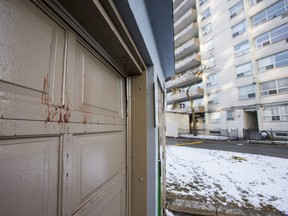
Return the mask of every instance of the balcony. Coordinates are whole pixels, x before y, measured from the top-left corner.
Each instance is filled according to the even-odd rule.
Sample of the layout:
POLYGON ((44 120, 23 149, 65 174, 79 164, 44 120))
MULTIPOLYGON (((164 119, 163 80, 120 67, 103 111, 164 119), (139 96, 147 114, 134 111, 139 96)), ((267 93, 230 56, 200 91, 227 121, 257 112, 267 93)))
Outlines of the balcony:
MULTIPOLYGON (((192 113, 191 108, 189 107, 185 107, 187 108, 177 109, 170 110, 170 112, 185 113, 192 113)), ((195 113, 204 113, 205 111, 204 106, 194 106, 195 113)))
POLYGON ((173 8, 175 9, 180 5, 183 0, 173 0, 173 8))
POLYGON ((186 27, 190 24, 196 21, 197 17, 197 14, 196 9, 192 9, 192 8, 188 10, 182 17, 177 20, 178 21, 174 23, 174 32, 175 36, 177 34, 186 27))
POLYGON ((257 4, 263 1, 264 0, 252 0, 252 2, 251 0, 249 4, 250 6, 251 7, 252 7, 257 4))
POLYGON ((193 52, 197 50, 198 48, 199 50, 199 39, 197 38, 193 38, 191 39, 177 48, 176 47, 175 54, 175 59, 176 61, 193 52))
POLYGON ((170 80, 167 82, 166 83, 166 89, 168 90, 172 88, 184 86, 186 86, 193 82, 191 81, 201 80, 201 78, 197 77, 196 77, 192 74, 197 71, 195 70, 187 73, 186 73, 180 77, 178 77, 172 80, 170 80))
POLYGON ((175 8, 173 12, 174 16, 174 22, 176 22, 179 18, 183 16, 185 12, 187 12, 189 9, 194 8, 195 8, 195 0, 184 0, 178 5, 179 6, 175 8))
MULTIPOLYGON (((188 99, 186 93, 187 92, 182 92, 175 94, 171 95, 167 95, 167 104, 172 104, 170 103, 176 102, 187 101, 188 99)), ((189 93, 191 98, 194 99, 200 98, 203 97, 203 89, 199 87, 197 88, 190 89, 189 93)))
POLYGON ((279 1, 277 0, 270 0, 268 1, 257 1, 257 4, 253 5, 253 7, 250 7, 248 11, 248 16, 251 17, 262 11, 266 8, 267 8, 277 2, 279 1))
MULTIPOLYGON (((288 21, 288 16, 286 16, 285 17, 285 12, 282 17, 282 15, 281 15, 269 21, 269 24, 260 25, 256 27, 251 30, 252 37, 256 37, 271 30, 276 27, 286 24, 288 21)), ((288 15, 288 12, 286 12, 287 14, 288 15)))
POLYGON ((189 25, 179 33, 176 35, 175 35, 174 39, 175 47, 177 47, 182 44, 188 41, 188 40, 193 38, 198 32, 198 27, 197 23, 193 23, 189 25))
POLYGON ((256 49, 254 53, 255 59, 257 59, 257 60, 268 56, 272 56, 274 54, 279 52, 286 51, 287 49, 287 42, 286 40, 282 40, 275 43, 265 45, 261 48, 260 49, 256 49))
POLYGON ((176 73, 180 73, 188 70, 193 68, 201 63, 201 58, 199 54, 194 54, 190 55, 177 61, 175 65, 175 67, 176 73))

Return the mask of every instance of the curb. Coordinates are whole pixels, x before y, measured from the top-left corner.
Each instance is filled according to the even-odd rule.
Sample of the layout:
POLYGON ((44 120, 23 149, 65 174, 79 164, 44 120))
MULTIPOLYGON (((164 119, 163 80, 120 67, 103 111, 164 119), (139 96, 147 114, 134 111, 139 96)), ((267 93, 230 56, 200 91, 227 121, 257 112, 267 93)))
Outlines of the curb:
POLYGON ((195 201, 180 199, 176 199, 167 201, 168 202, 167 209, 170 211, 185 213, 197 216, 269 216, 285 216, 285 214, 281 212, 273 211, 267 211, 263 212, 263 211, 250 208, 240 207, 224 206, 220 206, 217 210, 215 206, 210 203, 207 203, 195 201))
POLYGON ((275 141, 267 140, 247 140, 247 143, 257 144, 261 144, 274 145, 288 145, 288 141, 281 141, 273 140, 275 141))

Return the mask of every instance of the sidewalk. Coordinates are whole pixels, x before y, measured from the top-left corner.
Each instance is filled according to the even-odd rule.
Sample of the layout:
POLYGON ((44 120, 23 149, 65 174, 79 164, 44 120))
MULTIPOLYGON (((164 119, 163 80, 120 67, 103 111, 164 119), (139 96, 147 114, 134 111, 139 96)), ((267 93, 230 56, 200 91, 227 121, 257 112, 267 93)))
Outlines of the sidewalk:
MULTIPOLYGON (((196 139, 207 140, 217 140, 222 141, 233 140, 237 140, 237 138, 222 136, 204 135, 199 135, 195 136, 191 134, 181 134, 177 137, 182 138, 196 139)), ((288 145, 288 140, 285 141, 281 140, 247 140, 245 141, 249 143, 262 144, 270 144, 275 145, 273 144, 282 145, 288 145)))
POLYGON ((182 138, 187 138, 200 139, 215 140, 234 140, 237 138, 228 137, 224 136, 220 136, 206 135, 199 135, 195 136, 191 134, 181 134, 177 137, 182 138))

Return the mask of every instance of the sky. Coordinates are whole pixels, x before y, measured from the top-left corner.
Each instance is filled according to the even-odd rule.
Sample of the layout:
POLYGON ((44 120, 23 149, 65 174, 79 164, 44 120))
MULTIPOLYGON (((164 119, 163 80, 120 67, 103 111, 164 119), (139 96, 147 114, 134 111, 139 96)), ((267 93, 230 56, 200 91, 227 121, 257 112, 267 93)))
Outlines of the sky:
POLYGON ((199 149, 181 146, 167 146, 166 178, 167 182, 167 191, 177 194, 188 195, 192 195, 195 197, 206 197, 207 202, 213 203, 217 202, 226 205, 231 202, 241 206, 245 205, 245 203, 249 203, 257 209, 261 209, 261 205, 271 205, 288 215, 288 159, 285 159, 273 157, 223 151, 199 149), (221 199, 215 198, 215 192, 221 199))

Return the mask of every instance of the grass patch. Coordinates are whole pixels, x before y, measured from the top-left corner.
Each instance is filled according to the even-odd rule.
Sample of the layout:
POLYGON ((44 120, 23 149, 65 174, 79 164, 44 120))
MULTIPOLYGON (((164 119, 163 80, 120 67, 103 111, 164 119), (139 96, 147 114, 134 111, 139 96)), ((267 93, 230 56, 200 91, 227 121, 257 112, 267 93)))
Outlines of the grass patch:
POLYGON ((236 160, 240 162, 245 161, 247 161, 247 159, 243 157, 237 156, 232 156, 231 159, 236 160))

